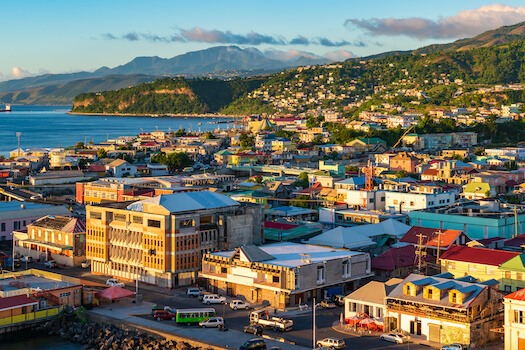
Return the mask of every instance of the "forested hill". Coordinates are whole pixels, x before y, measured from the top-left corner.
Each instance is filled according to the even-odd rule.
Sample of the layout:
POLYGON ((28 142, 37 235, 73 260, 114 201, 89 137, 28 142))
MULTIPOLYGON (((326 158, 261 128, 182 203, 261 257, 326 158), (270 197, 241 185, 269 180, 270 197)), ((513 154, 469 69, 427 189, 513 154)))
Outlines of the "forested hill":
POLYGON ((422 109, 432 106, 451 105, 451 96, 455 98, 454 102, 469 107, 474 95, 468 93, 483 85, 487 86, 499 84, 525 83, 525 41, 516 42, 484 48, 443 53, 416 54, 410 53, 364 61, 349 61, 339 64, 301 67, 262 78, 251 78, 223 81, 216 79, 202 79, 164 78, 154 82, 116 91, 82 94, 75 98, 74 112, 155 114, 170 113, 198 113, 221 112, 227 114, 251 114, 267 112, 297 113, 319 108, 332 108, 341 111, 351 103, 371 100, 411 105, 407 104, 419 98, 409 94, 410 89, 425 93, 428 97, 418 102, 422 109))
POLYGON ((228 81, 216 79, 203 79, 163 78, 151 83, 144 83, 133 87, 99 93, 83 93, 75 97, 74 104, 72 111, 79 113, 137 114, 197 114, 218 112, 222 108, 258 87, 264 82, 267 78, 257 78, 235 79, 228 81))

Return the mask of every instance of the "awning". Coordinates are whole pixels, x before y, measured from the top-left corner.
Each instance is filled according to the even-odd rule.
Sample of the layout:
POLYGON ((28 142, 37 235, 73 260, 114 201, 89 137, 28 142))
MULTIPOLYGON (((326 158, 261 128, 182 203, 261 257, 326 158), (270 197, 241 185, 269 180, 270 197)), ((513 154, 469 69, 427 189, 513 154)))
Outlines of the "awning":
POLYGON ((98 296, 105 299, 114 300, 132 296, 136 293, 117 286, 113 286, 111 287, 106 289, 98 293, 98 296))
POLYGON ((35 245, 46 248, 56 250, 62 251, 73 250, 72 246, 63 245, 55 243, 48 242, 32 239, 23 239, 19 241, 21 242, 34 245, 35 245))

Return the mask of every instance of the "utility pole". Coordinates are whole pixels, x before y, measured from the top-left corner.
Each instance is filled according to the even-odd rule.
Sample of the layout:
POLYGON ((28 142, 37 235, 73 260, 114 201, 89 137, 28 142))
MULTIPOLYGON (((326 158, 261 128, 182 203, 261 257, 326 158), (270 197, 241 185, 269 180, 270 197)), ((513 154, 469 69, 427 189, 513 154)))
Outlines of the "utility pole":
POLYGON ((515 222, 515 233, 514 237, 517 237, 518 235, 518 226, 517 209, 517 205, 514 206, 515 222))
POLYGON ((313 301, 313 344, 312 348, 315 349, 316 347, 316 324, 315 319, 316 311, 315 313, 316 307, 316 301, 314 296, 313 301))
POLYGON ((415 236, 419 237, 419 239, 418 248, 417 246, 416 254, 418 257, 418 273, 421 273, 421 257, 426 255, 426 252, 423 252, 422 249, 422 238, 425 236, 421 233, 417 235, 415 236))
POLYGON ((440 250, 441 236, 445 233, 440 230, 434 233, 438 235, 437 250, 436 264, 438 267, 439 261, 440 250))
POLYGON ((18 147, 17 152, 19 158, 20 156, 20 144, 21 132, 16 132, 16 136, 18 139, 18 147))

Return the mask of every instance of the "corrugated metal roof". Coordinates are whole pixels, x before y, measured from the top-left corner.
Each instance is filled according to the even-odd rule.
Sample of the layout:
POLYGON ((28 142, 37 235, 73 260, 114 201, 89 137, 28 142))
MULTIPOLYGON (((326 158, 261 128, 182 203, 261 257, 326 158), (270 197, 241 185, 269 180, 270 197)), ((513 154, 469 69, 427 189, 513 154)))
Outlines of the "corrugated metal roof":
POLYGON ((462 246, 456 246, 454 245, 443 253, 440 258, 442 260, 458 261, 482 264, 485 265, 498 266, 520 254, 521 253, 498 250, 494 250, 486 248, 482 248, 462 246))
POLYGON ((22 209, 20 206, 19 209, 6 211, 0 211, 0 221, 6 220, 10 220, 21 219, 31 217, 42 217, 48 215, 55 215, 70 216, 71 214, 68 208, 64 206, 59 206, 43 205, 40 207, 33 207, 22 209))

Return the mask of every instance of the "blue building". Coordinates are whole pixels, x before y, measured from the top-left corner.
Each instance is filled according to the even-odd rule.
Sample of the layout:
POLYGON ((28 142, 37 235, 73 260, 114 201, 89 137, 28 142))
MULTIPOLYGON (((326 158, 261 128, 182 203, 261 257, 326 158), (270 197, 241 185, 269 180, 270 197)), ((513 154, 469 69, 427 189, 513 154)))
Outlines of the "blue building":
POLYGON ((525 210, 520 207, 514 213, 514 206, 503 204, 493 201, 483 201, 473 202, 465 202, 445 207, 414 211, 409 212, 409 220, 411 225, 440 229, 450 229, 463 231, 471 240, 499 237, 503 237, 507 239, 514 237, 516 233, 516 220, 518 235, 524 233, 525 214, 525 210))

